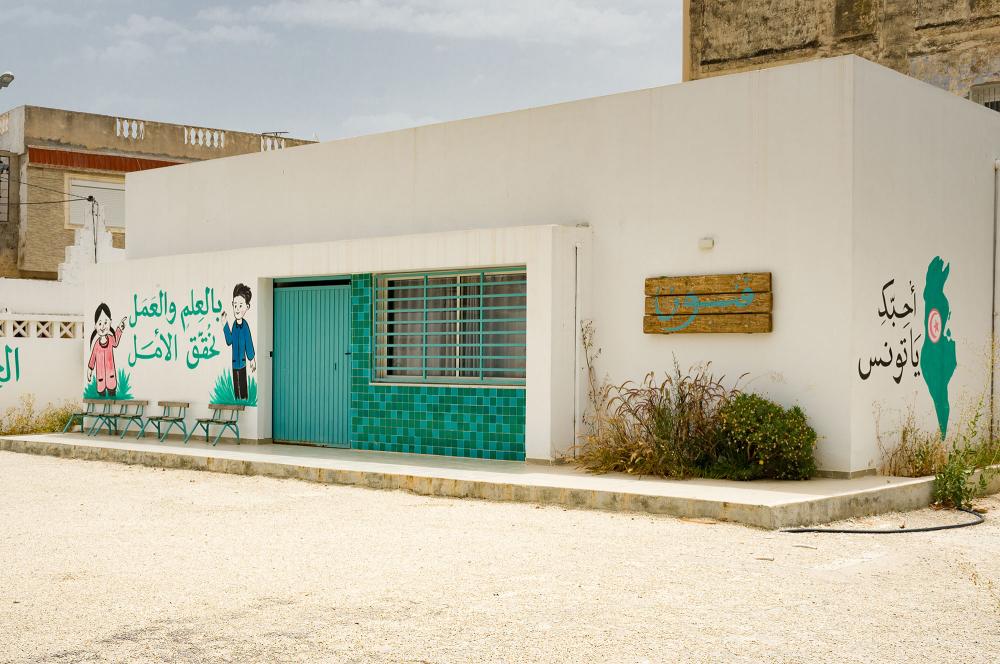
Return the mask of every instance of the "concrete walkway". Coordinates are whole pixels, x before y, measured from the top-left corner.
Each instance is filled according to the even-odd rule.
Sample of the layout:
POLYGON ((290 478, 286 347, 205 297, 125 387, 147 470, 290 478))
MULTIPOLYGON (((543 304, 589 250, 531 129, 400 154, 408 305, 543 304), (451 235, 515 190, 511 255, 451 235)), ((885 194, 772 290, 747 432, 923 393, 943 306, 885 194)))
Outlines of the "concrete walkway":
POLYGON ((619 474, 591 475, 569 465, 549 466, 508 462, 285 445, 238 445, 224 442, 215 447, 193 441, 187 445, 170 439, 161 444, 151 437, 141 441, 75 434, 57 434, 0 438, 0 450, 171 468, 182 468, 247 475, 258 475, 404 491, 426 495, 563 505, 567 507, 629 511, 733 521, 768 529, 819 523, 893 511, 905 511, 927 506, 931 499, 931 478, 870 477, 851 479, 815 479, 803 482, 783 481, 668 480, 619 474))

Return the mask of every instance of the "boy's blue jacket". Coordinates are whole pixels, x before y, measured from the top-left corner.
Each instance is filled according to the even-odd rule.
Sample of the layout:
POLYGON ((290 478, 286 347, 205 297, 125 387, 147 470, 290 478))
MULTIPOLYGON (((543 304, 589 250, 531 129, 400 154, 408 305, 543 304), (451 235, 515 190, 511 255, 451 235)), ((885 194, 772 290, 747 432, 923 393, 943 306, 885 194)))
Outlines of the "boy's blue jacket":
POLYGON ((224 326, 224 332, 226 344, 232 347, 232 368, 235 370, 245 368, 247 361, 254 359, 255 353, 250 331, 250 327, 245 321, 239 322, 234 322, 232 330, 227 320, 224 326))

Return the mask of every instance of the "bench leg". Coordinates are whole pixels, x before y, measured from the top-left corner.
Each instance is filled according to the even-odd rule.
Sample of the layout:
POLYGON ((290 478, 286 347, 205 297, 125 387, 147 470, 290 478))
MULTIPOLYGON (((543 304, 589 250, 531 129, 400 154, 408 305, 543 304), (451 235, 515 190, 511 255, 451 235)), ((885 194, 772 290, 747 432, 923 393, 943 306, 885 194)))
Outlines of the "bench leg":
POLYGON ((157 422, 156 420, 157 438, 162 443, 166 436, 169 432, 174 422, 167 422, 167 426, 165 430, 161 430, 162 422, 158 420, 157 422))
POLYGON ((198 426, 203 426, 206 430, 206 442, 208 439, 208 435, 207 433, 208 427, 202 423, 196 423, 193 427, 190 432, 186 432, 186 434, 184 439, 184 443, 187 444, 189 440, 193 435, 197 433, 198 426))
POLYGON ((126 422, 125 428, 121 431, 120 438, 123 440, 132 423, 135 421, 134 418, 129 418, 126 422))
MULTIPOLYGON (((95 436, 98 431, 102 428, 105 418, 102 416, 98 416, 88 432, 88 435, 95 436)), ((108 425, 110 430, 110 422, 108 425)))
POLYGON ((82 416, 78 416, 74 414, 69 419, 61 432, 66 433, 73 425, 77 419, 80 419, 81 425, 81 432, 83 428, 83 420, 82 416))

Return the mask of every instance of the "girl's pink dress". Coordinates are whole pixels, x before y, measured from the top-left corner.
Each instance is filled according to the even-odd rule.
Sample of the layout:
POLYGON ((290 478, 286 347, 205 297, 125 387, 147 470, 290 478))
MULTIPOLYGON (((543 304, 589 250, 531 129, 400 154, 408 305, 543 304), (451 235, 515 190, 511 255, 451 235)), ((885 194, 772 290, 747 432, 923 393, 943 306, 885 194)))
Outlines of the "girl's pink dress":
POLYGON ((109 389, 117 389, 117 377, 114 358, 113 349, 117 347, 124 330, 120 327, 115 330, 114 335, 100 336, 96 337, 92 349, 92 351, 87 368, 94 370, 97 380, 97 388, 99 393, 103 393, 109 389))

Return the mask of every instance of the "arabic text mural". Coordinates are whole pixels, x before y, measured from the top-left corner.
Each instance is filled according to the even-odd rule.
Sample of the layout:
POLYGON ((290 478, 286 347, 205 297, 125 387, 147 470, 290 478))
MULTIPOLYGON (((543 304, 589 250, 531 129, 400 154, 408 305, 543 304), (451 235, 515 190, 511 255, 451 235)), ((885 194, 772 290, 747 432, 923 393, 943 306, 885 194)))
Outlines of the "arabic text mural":
POLYGON ((647 278, 645 284, 646 301, 642 331, 653 334, 694 333, 718 333, 735 332, 740 333, 771 332, 771 273, 746 273, 742 274, 647 278))
POLYGON ((0 388, 4 387, 8 382, 12 381, 16 382, 20 381, 20 350, 5 343, 4 354, 4 360, 2 365, 0 365, 0 388))
POLYGON ((923 335, 916 331, 914 324, 917 310, 915 288, 912 282, 909 282, 909 296, 903 299, 903 307, 898 308, 895 286, 895 279, 890 279, 883 284, 881 292, 881 304, 877 312, 881 327, 885 328, 888 339, 884 341, 882 352, 865 360, 858 358, 858 373, 862 380, 868 380, 876 367, 891 368, 892 379, 898 385, 909 367, 915 377, 920 377, 920 352, 917 346, 923 335))
POLYGON ((857 368, 860 380, 868 381, 878 368, 887 368, 894 383, 900 384, 908 372, 915 378, 922 377, 934 404, 937 420, 942 438, 946 436, 950 411, 948 386, 957 366, 956 349, 949 325, 951 313, 949 303, 943 289, 951 268, 939 257, 935 257, 928 265, 922 299, 924 304, 922 332, 918 327, 919 316, 915 284, 910 280, 907 294, 897 298, 896 280, 892 277, 882 285, 880 302, 877 312, 881 327, 885 329, 884 349, 869 358, 859 358, 857 368))
POLYGON ((167 291, 161 289, 153 296, 142 298, 137 294, 132 295, 133 310, 128 320, 130 328, 135 329, 144 318, 156 325, 144 343, 137 334, 133 336, 133 345, 128 357, 129 366, 133 367, 140 362, 148 361, 177 362, 183 357, 185 366, 192 370, 197 368, 203 360, 214 358, 221 353, 216 347, 216 339, 211 327, 212 322, 218 322, 223 311, 222 302, 214 296, 214 288, 206 286, 198 289, 189 289, 187 300, 180 309, 167 291))
POLYGON ((247 375, 256 373, 256 358, 248 315, 252 299, 251 288, 241 283, 233 290, 232 323, 228 319, 228 312, 212 286, 194 287, 175 299, 168 290, 160 289, 146 296, 136 293, 132 294, 132 311, 127 321, 134 332, 127 363, 132 367, 145 363, 154 363, 196 371, 205 367, 208 361, 221 357, 217 362, 209 362, 208 366, 217 370, 223 366, 210 396, 210 402, 257 406, 257 386, 255 378, 247 375), (222 341, 231 349, 227 354, 222 341))

